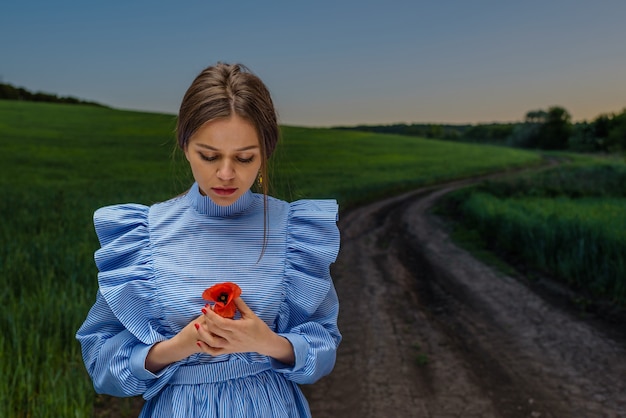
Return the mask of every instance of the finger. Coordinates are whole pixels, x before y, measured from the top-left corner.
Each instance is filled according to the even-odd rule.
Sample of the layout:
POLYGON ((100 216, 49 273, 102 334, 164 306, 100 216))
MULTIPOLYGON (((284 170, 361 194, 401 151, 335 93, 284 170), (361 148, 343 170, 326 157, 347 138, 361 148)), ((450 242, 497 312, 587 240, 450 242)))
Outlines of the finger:
POLYGON ((197 334, 196 339, 205 341, 209 334, 207 327, 206 321, 202 321, 202 322, 199 321, 194 323, 194 325, 197 334))
POLYGON ((205 316, 209 315, 209 312, 214 313, 213 310, 213 306, 209 304, 206 304, 201 310, 202 314, 205 316))
POLYGON ((196 344, 203 352, 207 352, 208 349, 210 349, 210 346, 203 341, 202 340, 198 340, 197 339, 196 344))
POLYGON ((213 347, 203 341, 199 340, 196 343, 202 352, 215 356, 222 354, 225 354, 225 350, 223 348, 213 347))
POLYGON ((215 315, 214 313, 209 313, 207 310, 207 313, 200 316, 198 320, 195 321, 194 326, 196 330, 198 338, 206 341, 208 337, 212 334, 219 333, 219 327, 217 327, 212 323, 210 315, 212 314, 215 315))
POLYGON ((209 320, 211 320, 214 322, 224 322, 221 320, 225 319, 222 316, 215 312, 214 307, 216 305, 206 305, 205 307, 201 309, 202 314, 209 320))
POLYGON ((196 334, 196 338, 198 338, 200 332, 202 327, 206 327, 206 320, 203 314, 198 317, 194 319, 188 326, 194 325, 193 326, 194 331, 195 330, 196 334))
MULTIPOLYGON (((206 330, 208 334, 212 334, 213 338, 219 338, 225 341, 231 341, 231 340, 237 331, 237 326, 236 321, 229 319, 225 319, 215 313, 212 320, 206 320, 206 330)), ((220 343, 220 346, 223 346, 223 343, 220 343)))
POLYGON ((221 318, 220 315, 216 314, 213 310, 213 308, 207 305, 207 307, 201 309, 203 316, 204 314, 205 321, 207 325, 210 329, 218 327, 219 328, 220 327, 220 323, 219 322, 221 318))
POLYGON ((228 340, 215 332, 210 330, 206 325, 195 324, 197 332, 197 340, 204 342, 209 346, 216 348, 223 348, 228 344, 228 340))
POLYGON ((218 356, 226 354, 230 354, 231 352, 225 349, 221 348, 212 347, 203 342, 199 342, 199 347, 201 347, 201 351, 212 356, 218 356))
POLYGON ((241 297, 238 297, 233 300, 236 306, 239 310, 242 316, 243 317, 247 316, 254 315, 254 313, 248 306, 241 297))
POLYGON ((211 309, 203 308, 202 311, 208 328, 213 331, 218 330, 226 330, 228 329, 227 325, 230 320, 228 322, 218 314, 211 309))

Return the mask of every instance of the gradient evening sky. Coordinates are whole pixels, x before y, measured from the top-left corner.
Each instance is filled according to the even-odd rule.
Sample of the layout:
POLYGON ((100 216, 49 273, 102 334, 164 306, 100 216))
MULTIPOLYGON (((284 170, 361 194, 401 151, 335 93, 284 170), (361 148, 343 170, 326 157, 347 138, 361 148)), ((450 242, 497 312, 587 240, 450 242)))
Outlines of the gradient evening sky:
POLYGON ((0 81, 29 89, 97 101, 116 108, 175 113, 185 90, 200 69, 217 61, 242 62, 260 76, 270 87, 284 125, 323 126, 407 122, 471 123, 521 120, 527 111, 558 105, 565 107, 576 121, 593 119, 601 113, 620 112, 626 105, 626 0, 469 1, 465 0, 415 1, 382 0, 290 1, 128 0, 124 1, 6 0, 0 7, 0 81))

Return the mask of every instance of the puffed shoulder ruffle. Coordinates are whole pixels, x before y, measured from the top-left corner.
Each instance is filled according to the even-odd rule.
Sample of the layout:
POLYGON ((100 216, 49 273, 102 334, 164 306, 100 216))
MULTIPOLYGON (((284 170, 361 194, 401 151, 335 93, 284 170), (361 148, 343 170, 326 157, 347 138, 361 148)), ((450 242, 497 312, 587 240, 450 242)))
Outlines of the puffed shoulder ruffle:
MULTIPOLYGON (((296 322, 305 321, 314 313, 327 295, 331 285, 329 267, 337 259, 340 243, 340 237, 337 225, 338 213, 338 206, 335 200, 300 200, 291 203, 288 219, 286 265, 286 305, 291 307, 291 311, 288 315, 298 315, 299 318, 291 318, 291 322, 295 319, 296 322)), ((285 310, 281 308, 282 314, 286 314, 285 310)))
POLYGON ((100 291, 115 316, 132 334, 145 344, 151 344, 166 339, 162 334, 162 314, 156 295, 153 279, 154 275, 152 266, 148 222, 149 207, 137 204, 124 204, 100 208, 94 214, 94 226, 102 248, 95 252, 95 261, 99 271, 98 278, 100 291))

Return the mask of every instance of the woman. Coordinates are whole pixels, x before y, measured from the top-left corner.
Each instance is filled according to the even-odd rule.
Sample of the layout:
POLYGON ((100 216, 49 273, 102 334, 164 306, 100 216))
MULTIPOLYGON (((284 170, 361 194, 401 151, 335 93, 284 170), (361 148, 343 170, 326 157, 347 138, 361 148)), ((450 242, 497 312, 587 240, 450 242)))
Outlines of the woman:
POLYGON ((141 416, 178 417, 248 416, 310 416, 308 405, 297 384, 313 383, 332 370, 341 336, 337 328, 338 300, 328 269, 340 249, 335 200, 303 200, 289 203, 267 196, 267 162, 280 136, 275 110, 269 93, 262 81, 241 65, 218 64, 201 71, 183 97, 178 119, 177 140, 191 167, 195 182, 186 194, 152 206, 125 204, 98 209, 93 220, 102 247, 95 253, 99 286, 96 302, 76 335, 82 346, 84 362, 98 392, 118 396, 142 395, 146 400, 141 416), (233 301, 239 314, 233 319, 221 316, 202 297, 206 288, 225 282, 235 282, 242 294, 233 301), (253 193, 250 188, 258 182, 263 193, 253 193))

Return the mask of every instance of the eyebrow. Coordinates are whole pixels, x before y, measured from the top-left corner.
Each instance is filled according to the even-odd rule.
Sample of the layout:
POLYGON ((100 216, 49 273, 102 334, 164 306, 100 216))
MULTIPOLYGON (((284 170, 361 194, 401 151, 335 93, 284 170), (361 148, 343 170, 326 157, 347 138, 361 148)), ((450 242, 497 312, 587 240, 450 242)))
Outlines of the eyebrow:
MULTIPOLYGON (((201 143, 197 143, 196 145, 202 148, 204 148, 213 151, 220 151, 220 150, 216 148, 206 144, 201 143)), ((260 148, 259 147, 258 145, 251 145, 249 146, 244 147, 234 150, 237 151, 237 152, 260 148)))

